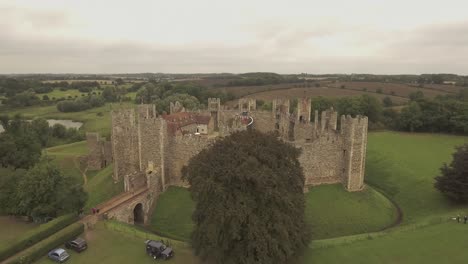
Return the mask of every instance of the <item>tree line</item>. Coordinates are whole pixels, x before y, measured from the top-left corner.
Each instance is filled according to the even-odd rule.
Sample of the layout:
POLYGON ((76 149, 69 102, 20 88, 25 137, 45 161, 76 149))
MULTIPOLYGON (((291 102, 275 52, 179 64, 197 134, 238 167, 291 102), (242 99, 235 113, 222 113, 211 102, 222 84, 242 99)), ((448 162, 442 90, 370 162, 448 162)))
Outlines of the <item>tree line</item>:
POLYGON ((44 219, 48 217, 55 217, 64 213, 77 212, 83 207, 87 197, 79 181, 73 178, 62 174, 52 159, 42 153, 42 149, 58 139, 60 143, 83 140, 85 136, 74 129, 67 129, 59 123, 50 128, 45 119, 36 119, 30 122, 16 116, 11 120, 6 116, 1 116, 0 121, 5 130, 0 136, 0 164, 2 168, 0 176, 0 213, 5 214, 27 216, 33 219, 44 219))

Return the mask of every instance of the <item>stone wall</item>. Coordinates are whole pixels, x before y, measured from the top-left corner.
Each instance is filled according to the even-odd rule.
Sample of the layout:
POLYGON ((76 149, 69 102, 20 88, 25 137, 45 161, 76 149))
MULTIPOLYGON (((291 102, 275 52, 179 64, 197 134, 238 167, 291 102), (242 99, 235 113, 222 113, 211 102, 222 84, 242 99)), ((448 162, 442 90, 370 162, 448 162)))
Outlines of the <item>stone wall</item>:
POLYGON ((125 175, 128 175, 139 170, 138 149, 138 142, 136 122, 134 109, 123 109, 125 110, 113 111, 111 112, 112 126, 112 134, 111 138, 112 146, 112 153, 114 160, 114 181, 122 180, 125 175))
POLYGON ((190 159, 208 146, 215 141, 215 138, 210 138, 203 136, 185 135, 187 136, 182 136, 169 138, 168 143, 168 149, 166 153, 166 171, 168 184, 175 185, 187 185, 181 180, 182 175, 181 171, 184 166, 187 165, 190 159))
POLYGON ((111 142, 105 140, 105 138, 100 138, 99 133, 86 133, 87 146, 89 151, 86 159, 87 163, 87 169, 92 170, 99 170, 107 166, 112 163, 112 149, 111 142))
POLYGON ((341 177, 344 164, 342 149, 342 137, 335 131, 330 131, 310 140, 311 142, 296 143, 296 147, 302 148, 302 152, 299 159, 304 172, 306 185, 313 185, 328 184, 342 182, 341 177))

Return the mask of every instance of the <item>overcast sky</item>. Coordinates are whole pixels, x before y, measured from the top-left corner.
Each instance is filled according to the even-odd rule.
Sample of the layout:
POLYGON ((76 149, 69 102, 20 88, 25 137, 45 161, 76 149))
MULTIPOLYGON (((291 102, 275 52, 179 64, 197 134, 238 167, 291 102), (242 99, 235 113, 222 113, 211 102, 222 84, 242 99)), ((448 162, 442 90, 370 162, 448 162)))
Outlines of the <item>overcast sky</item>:
POLYGON ((271 71, 281 73, 374 73, 381 74, 442 72, 447 73, 468 74, 468 0, 462 0, 324 0, 289 0, 285 1, 265 0, 165 0, 134 0, 130 1, 106 0, 28 0, 0 0, 0 73, 95 73, 154 72, 179 73, 271 71))

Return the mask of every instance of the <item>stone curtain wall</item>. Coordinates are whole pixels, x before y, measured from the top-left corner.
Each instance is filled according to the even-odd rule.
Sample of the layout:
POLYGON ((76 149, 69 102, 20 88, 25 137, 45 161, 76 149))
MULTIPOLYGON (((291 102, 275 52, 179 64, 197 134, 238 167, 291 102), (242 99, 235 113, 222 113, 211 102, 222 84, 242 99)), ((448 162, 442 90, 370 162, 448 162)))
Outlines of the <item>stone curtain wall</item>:
POLYGON ((168 147, 166 153, 166 171, 167 175, 168 183, 172 185, 187 185, 181 180, 182 174, 182 170, 183 166, 187 165, 190 159, 201 151, 206 148, 215 141, 215 138, 202 137, 198 136, 190 135, 181 136, 173 137, 169 138, 168 143, 168 147))
POLYGON ((111 138, 112 144, 112 154, 114 158, 114 181, 120 181, 123 177, 139 170, 138 145, 137 129, 136 125, 135 112, 133 109, 124 109, 126 110, 112 111, 111 115, 112 121, 112 134, 111 138))
POLYGON ((344 160, 342 154, 342 137, 335 131, 327 131, 327 133, 323 133, 318 137, 313 139, 309 142, 298 143, 295 145, 303 150, 299 158, 299 160, 304 172, 306 185, 315 185, 337 183, 342 182, 341 176, 344 165, 344 160))

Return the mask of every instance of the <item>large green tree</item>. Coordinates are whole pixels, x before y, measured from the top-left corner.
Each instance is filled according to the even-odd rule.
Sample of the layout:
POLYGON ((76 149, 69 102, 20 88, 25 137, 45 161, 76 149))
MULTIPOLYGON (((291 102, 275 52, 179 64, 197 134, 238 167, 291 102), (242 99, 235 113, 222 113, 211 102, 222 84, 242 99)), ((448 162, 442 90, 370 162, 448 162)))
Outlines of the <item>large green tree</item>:
POLYGON ((83 207, 87 199, 87 195, 84 191, 81 184, 74 179, 69 177, 65 177, 52 161, 45 157, 32 168, 20 179, 16 189, 15 202, 16 206, 12 213, 19 215, 25 215, 34 218, 54 217, 64 213, 77 212, 83 207))
POLYGON ((453 155, 453 159, 450 165, 444 164, 441 169, 441 175, 436 177, 435 187, 441 192, 449 198, 454 201, 468 203, 468 143, 457 148, 456 152, 453 155))
POLYGON ((263 134, 257 131, 245 131, 236 133, 217 142, 191 159, 188 165, 183 169, 184 179, 190 183, 190 192, 196 204, 193 219, 195 226, 192 236, 192 244, 196 253, 208 262, 219 263, 290 263, 310 241, 310 233, 304 218, 305 203, 303 191, 304 185, 304 175, 298 160, 300 150, 279 140, 274 134, 263 134))

